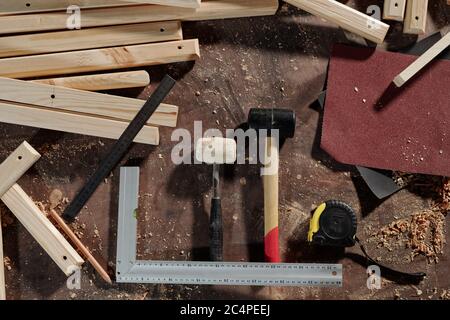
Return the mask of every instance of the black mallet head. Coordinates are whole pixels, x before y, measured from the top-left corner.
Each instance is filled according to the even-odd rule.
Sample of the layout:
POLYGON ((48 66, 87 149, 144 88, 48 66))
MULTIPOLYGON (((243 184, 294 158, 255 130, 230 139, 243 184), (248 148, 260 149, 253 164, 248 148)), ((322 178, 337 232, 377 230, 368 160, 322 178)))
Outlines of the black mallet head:
POLYGON ((296 124, 296 118, 294 110, 280 109, 260 109, 254 108, 250 110, 248 118, 248 124, 250 128, 257 130, 266 129, 270 131, 275 129, 279 130, 280 138, 284 139, 289 138, 293 138, 295 134, 296 124))

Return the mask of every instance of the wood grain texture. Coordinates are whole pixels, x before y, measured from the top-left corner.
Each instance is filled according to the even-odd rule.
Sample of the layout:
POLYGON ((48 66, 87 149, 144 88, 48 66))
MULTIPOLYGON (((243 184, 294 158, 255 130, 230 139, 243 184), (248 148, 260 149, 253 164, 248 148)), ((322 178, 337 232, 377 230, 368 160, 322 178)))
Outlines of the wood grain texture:
POLYGON ((150 76, 147 71, 143 70, 137 71, 119 72, 88 75, 68 77, 52 78, 46 79, 32 80, 31 82, 51 85, 86 91, 97 91, 128 88, 147 87, 150 83, 150 76))
MULTIPOLYGON (((82 28, 147 22, 177 20, 193 21, 254 16, 272 15, 276 13, 279 5, 278 0, 212 0, 202 2, 201 7, 197 9, 189 8, 176 8, 168 6, 156 5, 147 5, 129 6, 117 8, 110 8, 92 9, 83 11, 81 26, 82 28)), ((62 30, 66 29, 67 16, 66 12, 53 12, 30 15, 12 16, 0 17, 0 34, 8 34, 26 32, 39 32, 55 30, 62 30)))
MULTIPOLYGON (((124 122, 71 113, 57 111, 34 107, 8 102, 0 102, 0 121, 6 123, 28 126, 46 129, 99 137, 114 139, 118 139, 127 127, 128 123, 124 122)), ((154 127, 144 126, 138 135, 134 140, 134 142, 153 145, 159 145, 159 129, 154 127)))
POLYGON ((26 171, 38 161, 41 157, 39 153, 30 145, 26 142, 24 142, 17 148, 16 148, 4 162, 0 164, 0 197, 14 185, 26 171))
POLYGON ((331 0, 283 0, 286 2, 301 9, 334 23, 344 29, 352 32, 363 37, 364 38, 377 43, 383 43, 389 29, 389 25, 345 5, 337 1, 331 0))
POLYGON ((56 32, 31 34, 26 35, 3 37, 0 42, 0 58, 21 56, 89 49, 110 47, 167 41, 176 40, 183 40, 182 31, 180 22, 172 21, 167 22, 161 22, 114 26, 86 29, 56 32))
MULTIPOLYGON (((118 96, 54 86, 0 77, 0 100, 38 106, 84 114, 94 116, 99 116, 116 120, 128 122, 134 119, 136 115, 145 103, 144 100, 129 98, 118 96)), ((164 104, 159 106, 153 117, 149 120, 148 124, 153 125, 161 125, 175 127, 177 122, 178 107, 171 105, 164 104)))
MULTIPOLYGON (((15 185, 18 179, 41 157, 40 154, 25 141, 14 151, 10 155, 5 161, 0 164, 0 197, 14 185, 15 185)), ((1 214, 0 217, 0 300, 6 300, 6 294, 4 268, 3 249, 1 214)))
POLYGON ((21 223, 30 233, 58 266, 67 276, 71 275, 74 271, 80 268, 84 261, 67 241, 59 232, 55 227, 46 217, 18 184, 15 184, 0 198, 21 223))
POLYGON ((436 43, 428 50, 421 56, 416 60, 397 76, 395 78, 393 82, 397 87, 401 87, 423 69, 443 51, 450 46, 450 32, 448 32, 443 38, 436 43))
MULTIPOLYGON (((66 275, 70 275, 74 270, 83 264, 83 260, 45 216, 17 183, 14 183, 0 198, 5 204, 50 256, 66 275)), ((0 175, 2 182, 2 188, 10 186, 13 179, 17 179, 25 173, 40 157, 39 153, 31 147, 28 143, 24 142, 5 160, 0 164, 0 175)))
POLYGON ((162 5, 179 7, 192 8, 199 8, 201 3, 201 0, 129 0, 129 1, 137 3, 148 4, 158 4, 162 5))
POLYGON ((428 0, 408 0, 407 3, 405 20, 404 25, 404 33, 411 34, 424 34, 426 30, 427 17, 428 11, 428 0))
POLYGON ((383 19, 387 20, 402 21, 404 20, 406 4, 407 0, 384 0, 383 19))
POLYGON ((0 217, 0 301, 5 300, 6 300, 6 284, 5 279, 4 264, 3 245, 2 231, 2 227, 1 214, 0 217))
POLYGON ((14 78, 41 77, 71 74, 77 73, 147 66, 195 60, 200 56, 198 39, 186 40, 152 44, 148 44, 87 50, 71 52, 47 54, 34 56, 19 57, 0 59, 0 76, 14 78))
POLYGON ((120 0, 1 0, 0 5, 0 15, 26 14, 53 11, 66 11, 69 6, 75 5, 83 9, 107 7, 119 7, 134 4, 131 2, 120 0))

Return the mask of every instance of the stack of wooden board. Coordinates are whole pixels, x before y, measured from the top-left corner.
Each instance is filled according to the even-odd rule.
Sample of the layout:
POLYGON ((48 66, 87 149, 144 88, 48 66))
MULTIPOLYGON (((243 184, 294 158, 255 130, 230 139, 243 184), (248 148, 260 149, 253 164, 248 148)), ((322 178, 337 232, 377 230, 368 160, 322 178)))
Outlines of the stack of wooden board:
MULTIPOLYGON (((3 0, 0 4, 0 122, 30 126, 115 139, 119 136, 143 104, 141 100, 125 98, 87 91, 94 91, 144 86, 149 85, 150 77, 144 69, 117 73, 118 69, 139 68, 162 64, 196 60, 200 57, 199 43, 197 39, 183 39, 181 20, 203 20, 267 15, 274 14, 278 8, 278 0, 210 0, 201 2, 197 0, 147 0, 143 1, 93 0, 73 0, 69 1, 51 0, 29 1, 3 0), (69 25, 78 29, 68 30, 69 25)), ((159 144, 158 126, 176 127, 179 107, 162 104, 154 116, 135 139, 136 143, 159 144)))
POLYGON ((384 5, 383 18, 387 20, 404 21, 404 33, 411 34, 424 34, 426 30, 427 17, 428 11, 428 0, 385 0, 384 5))

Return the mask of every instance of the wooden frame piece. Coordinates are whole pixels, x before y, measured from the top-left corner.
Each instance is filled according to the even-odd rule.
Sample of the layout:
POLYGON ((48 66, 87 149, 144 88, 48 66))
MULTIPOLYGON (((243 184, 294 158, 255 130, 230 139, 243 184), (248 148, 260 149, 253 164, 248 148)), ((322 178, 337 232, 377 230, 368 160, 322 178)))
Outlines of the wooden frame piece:
MULTIPOLYGON (((51 109, 60 110, 127 122, 132 121, 145 102, 144 100, 129 98, 118 96, 53 86, 0 77, 0 100, 29 105, 39 106, 51 109)), ((175 127, 177 123, 178 107, 172 105, 162 104, 158 108, 154 115, 148 122, 149 125, 157 125, 175 127)))
POLYGON ((426 32, 426 28, 428 9, 428 0, 407 0, 406 14, 405 18, 404 27, 404 33, 411 34, 423 34, 426 32))
POLYGON ((6 300, 6 287, 5 278, 4 265, 3 246, 2 233, 2 229, 1 214, 0 217, 0 301, 2 300, 6 300))
POLYGON ((332 22, 345 29, 376 43, 382 43, 386 36, 390 26, 374 18, 362 13, 339 2, 334 0, 283 0, 286 2, 303 10, 332 22))
POLYGON ((398 87, 402 86, 424 68, 443 51, 450 46, 450 32, 448 32, 443 38, 436 43, 422 55, 403 71, 397 76, 395 78, 393 82, 398 87))
POLYGON ((43 0, 0 0, 0 16, 5 15, 25 14, 58 11, 66 11, 69 6, 74 5, 82 9, 87 9, 107 7, 121 7, 135 4, 135 3, 122 0, 43 0))
MULTIPOLYGON (((271 15, 275 14, 279 6, 278 0, 213 0, 209 1, 203 1, 200 8, 196 9, 188 8, 176 8, 168 6, 156 5, 141 5, 120 7, 93 9, 83 11, 81 26, 83 28, 111 25, 116 25, 160 21, 178 20, 191 21, 207 20, 271 15)), ((68 17, 66 12, 52 12, 29 15, 11 16, 0 17, 0 34, 7 34, 27 32, 41 32, 55 30, 63 30, 67 28, 66 22, 68 17)))
POLYGON ((14 78, 43 77, 88 72, 148 66, 195 60, 200 57, 199 43, 197 39, 180 41, 108 48, 59 53, 0 59, 0 76, 14 78))
POLYGON ((0 190, 8 189, 2 196, 1 194, 1 199, 5 204, 36 240, 65 274, 69 276, 85 262, 67 241, 39 209, 19 185, 12 180, 23 175, 40 157, 39 153, 31 147, 28 143, 24 142, 0 165, 0 190))
POLYGON ((177 40, 182 40, 183 36, 180 22, 175 21, 159 22, 126 25, 112 26, 96 28, 55 32, 2 37, 0 43, 0 58, 11 57, 71 51, 129 45, 159 42, 177 40))
POLYGON ((178 7, 191 8, 199 8, 201 4, 201 0, 130 0, 128 1, 137 3, 146 4, 156 4, 170 6, 178 7))
MULTIPOLYGON (((52 110, 15 103, 0 102, 0 121, 6 123, 35 127, 45 129, 93 136, 112 139, 118 139, 127 127, 129 123, 125 122, 95 117, 52 110)), ((159 131, 157 127, 144 126, 133 142, 154 145, 159 145, 159 131)))
POLYGON ((31 82, 75 89, 87 91, 98 91, 129 88, 145 87, 150 84, 150 76, 147 71, 143 70, 138 71, 118 72, 89 75, 66 77, 32 80, 31 82))
POLYGON ((384 0, 383 19, 387 20, 402 21, 404 20, 405 14, 406 4, 407 0, 384 0))

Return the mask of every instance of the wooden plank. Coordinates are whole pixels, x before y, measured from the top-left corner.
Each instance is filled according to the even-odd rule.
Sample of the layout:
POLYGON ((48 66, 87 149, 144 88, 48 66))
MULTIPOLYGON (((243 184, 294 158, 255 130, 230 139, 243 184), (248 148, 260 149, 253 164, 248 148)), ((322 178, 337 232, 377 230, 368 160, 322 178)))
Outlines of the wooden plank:
POLYGON ((41 55, 0 59, 0 76, 14 78, 39 77, 107 70, 112 70, 124 68, 149 66, 154 65, 195 60, 200 56, 198 39, 161 43, 87 50, 71 52, 47 54, 41 55))
MULTIPOLYGON (((0 197, 5 204, 50 256, 66 275, 70 275, 74 270, 83 264, 83 260, 45 216, 23 190, 20 186, 15 183, 0 197)), ((15 178, 23 175, 40 157, 38 152, 25 142, 20 146, 5 160, 0 165, 0 174, 1 178, 5 177, 7 181, 0 182, 2 186, 7 186, 11 184, 11 178, 7 177, 10 175, 15 178)))
MULTIPOLYGON (((23 105, 15 103, 0 102, 0 121, 7 123, 60 131, 113 139, 118 139, 129 123, 119 121, 57 111, 23 105)), ((159 145, 159 132, 158 128, 145 126, 134 140, 134 142, 153 145, 159 145)))
MULTIPOLYGON (((0 197, 15 184, 24 173, 40 158, 40 154, 26 142, 23 142, 8 158, 7 160, 0 164, 0 197)), ((3 251, 1 214, 0 216, 0 300, 6 300, 6 293, 4 271, 4 262, 3 251)))
POLYGON ((183 40, 182 31, 180 22, 172 21, 167 22, 161 22, 114 26, 77 30, 34 34, 6 37, 2 37, 0 44, 0 58, 70 51, 86 49, 100 48, 129 45, 176 40, 183 40))
POLYGON ((107 283, 112 284, 112 282, 108 274, 104 268, 100 264, 90 252, 85 245, 81 242, 77 236, 70 228, 65 222, 54 210, 50 210, 49 214, 51 217, 63 231, 66 235, 74 244, 77 248, 88 260, 94 268, 107 283))
POLYGON ((0 301, 2 300, 6 300, 6 285, 5 280, 4 263, 3 246, 2 233, 2 229, 1 214, 0 217, 0 301))
POLYGON ((97 91, 128 88, 145 87, 150 84, 150 76, 147 71, 143 70, 137 71, 119 72, 88 75, 68 77, 53 78, 45 79, 33 80, 30 82, 52 85, 74 89, 89 91, 97 91))
POLYGON ((67 276, 71 275, 74 271, 80 268, 84 261, 67 241, 46 217, 17 183, 0 198, 16 217, 24 226, 58 266, 67 276))
MULTIPOLYGON (((128 98, 124 97, 53 86, 0 77, 0 100, 44 107, 52 109, 61 110, 108 118, 115 120, 130 122, 134 118, 145 102, 144 100, 128 98)), ((164 104, 159 106, 153 117, 149 120, 148 124, 175 127, 177 122, 178 107, 171 105, 164 104)))
POLYGON ((393 82, 398 87, 402 86, 424 68, 443 51, 450 46, 450 32, 448 32, 443 38, 436 43, 428 50, 403 71, 397 76, 395 78, 393 82))
POLYGON ((402 21, 404 20, 406 4, 407 0, 384 0, 384 2, 383 19, 390 20, 398 21, 402 21))
MULTIPOLYGON (((214 0, 202 2, 200 9, 184 8, 174 8, 169 6, 155 5, 147 5, 129 6, 117 8, 107 8, 84 10, 82 15, 81 24, 81 28, 116 25, 160 21, 178 20, 193 21, 242 17, 272 15, 276 13, 279 5, 278 0, 214 0)), ((66 24, 68 16, 65 12, 40 13, 39 14, 15 16, 8 16, 0 17, 0 34, 7 34, 27 32, 39 32, 55 30, 63 30, 67 28, 66 24)))
POLYGON ((24 14, 55 11, 66 11, 69 6, 74 5, 79 7, 82 9, 109 7, 119 7, 134 4, 131 2, 120 0, 44 0, 46 1, 38 0, 2 0, 0 3, 0 15, 24 14))
POLYGON ((286 2, 301 9, 334 23, 346 30, 350 31, 376 43, 383 43, 389 29, 389 25, 336 1, 332 0, 283 0, 286 2))
POLYGON ((26 142, 24 142, 12 153, 11 153, 7 160, 0 164, 0 197, 11 188, 30 167, 34 165, 41 157, 39 153, 30 145, 26 142))
POLYGON ((428 9, 428 0, 408 0, 407 2, 406 15, 404 25, 404 33, 411 34, 424 34, 426 30, 427 17, 428 9))
POLYGON ((162 5, 179 7, 192 8, 199 8, 201 3, 201 0, 129 0, 132 2, 146 4, 158 4, 162 5))

